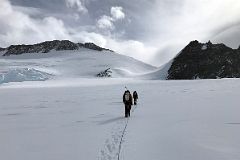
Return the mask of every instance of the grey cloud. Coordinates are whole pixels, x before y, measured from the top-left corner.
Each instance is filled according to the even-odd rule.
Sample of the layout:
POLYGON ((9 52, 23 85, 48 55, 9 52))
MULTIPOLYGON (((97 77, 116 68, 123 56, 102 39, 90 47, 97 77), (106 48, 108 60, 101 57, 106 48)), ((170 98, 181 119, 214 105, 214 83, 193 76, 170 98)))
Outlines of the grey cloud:
POLYGON ((111 14, 114 20, 123 19, 125 18, 125 13, 123 12, 123 8, 118 6, 113 6, 115 7, 111 7, 111 14))
POLYGON ((85 6, 84 7, 83 1, 79 0, 65 0, 66 6, 69 8, 76 8, 78 12, 83 13, 89 12, 88 11, 85 6))
MULTIPOLYGON (((41 25, 47 17, 52 17, 54 22, 62 23, 61 37, 73 39, 77 41, 91 40, 97 42, 105 47, 111 48, 123 53, 153 64, 158 65, 165 63, 177 54, 189 41, 197 39, 204 42, 210 40, 219 43, 223 42, 232 47, 237 47, 240 43, 239 27, 240 17, 240 0, 182 0, 132 0, 82 0, 84 7, 89 11, 85 14, 78 12, 75 7, 67 7, 64 0, 53 0, 49 1, 43 0, 11 0, 13 7, 18 7, 16 10, 26 15, 34 25, 36 22, 41 25), (111 17, 111 8, 115 6, 122 7, 125 15, 124 21, 114 21, 114 30, 107 32, 103 31, 96 26, 96 22, 104 15, 111 17)), ((59 38, 54 31, 54 36, 41 34, 45 28, 35 26, 35 28, 28 26, 23 32, 37 32, 40 36, 34 36, 35 40, 42 40, 51 37, 59 38)), ((9 24, 0 22, 2 28, 9 29, 9 24)), ((25 39, 24 34, 20 34, 15 41, 25 39)), ((11 28, 17 32, 15 27, 11 28)), ((8 39, 10 44, 11 39, 8 39)), ((0 42, 1 45, 5 42, 0 42)))
POLYGON ((224 30, 220 30, 222 31, 211 38, 214 41, 212 42, 219 43, 223 43, 233 48, 238 48, 240 45, 240 25, 234 25, 236 26, 232 26, 224 30))
POLYGON ((113 20, 111 17, 104 15, 97 21, 97 26, 101 29, 108 29, 113 30, 115 26, 114 27, 113 20))

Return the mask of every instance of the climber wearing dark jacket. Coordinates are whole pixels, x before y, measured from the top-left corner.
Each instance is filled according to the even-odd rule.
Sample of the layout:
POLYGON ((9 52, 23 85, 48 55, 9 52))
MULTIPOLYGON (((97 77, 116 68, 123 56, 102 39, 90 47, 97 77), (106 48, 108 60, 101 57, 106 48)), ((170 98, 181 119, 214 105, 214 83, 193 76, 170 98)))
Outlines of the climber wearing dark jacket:
POLYGON ((137 92, 135 90, 133 93, 134 105, 136 105, 137 104, 138 96, 137 92))
POLYGON ((123 102, 125 105, 125 117, 130 117, 130 113, 132 104, 132 96, 129 90, 125 91, 125 93, 123 95, 123 102))

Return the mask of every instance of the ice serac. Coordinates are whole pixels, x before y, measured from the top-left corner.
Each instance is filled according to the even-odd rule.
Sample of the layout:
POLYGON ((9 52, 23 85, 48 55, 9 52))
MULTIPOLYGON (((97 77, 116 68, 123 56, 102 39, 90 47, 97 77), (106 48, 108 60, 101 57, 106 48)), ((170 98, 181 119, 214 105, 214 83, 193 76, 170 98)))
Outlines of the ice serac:
POLYGON ((234 49, 230 48, 223 44, 212 44, 209 40, 209 42, 204 44, 199 42, 195 40, 191 42, 182 50, 180 54, 175 57, 171 66, 169 70, 168 69, 168 74, 167 79, 173 80, 186 79, 208 79, 229 78, 240 78, 240 49, 234 49))
POLYGON ((44 81, 50 78, 51 76, 50 74, 36 70, 32 68, 18 68, 16 69, 11 69, 7 71, 3 72, 0 72, 0 84, 4 83, 15 82, 32 81, 44 81))
MULTIPOLYGON (((68 40, 55 40, 51 41, 46 41, 41 43, 30 45, 24 45, 26 44, 20 45, 12 45, 7 48, 6 49, 6 53, 2 56, 18 55, 26 53, 47 53, 51 51, 52 50, 60 51, 69 50, 78 50, 81 48, 85 48, 93 50, 100 51, 106 50, 111 51, 111 50, 103 48, 98 46, 93 43, 74 43, 68 40)), ((4 47, 2 50, 5 50, 4 47)), ((1 51, 1 47, 0 50, 1 51)))

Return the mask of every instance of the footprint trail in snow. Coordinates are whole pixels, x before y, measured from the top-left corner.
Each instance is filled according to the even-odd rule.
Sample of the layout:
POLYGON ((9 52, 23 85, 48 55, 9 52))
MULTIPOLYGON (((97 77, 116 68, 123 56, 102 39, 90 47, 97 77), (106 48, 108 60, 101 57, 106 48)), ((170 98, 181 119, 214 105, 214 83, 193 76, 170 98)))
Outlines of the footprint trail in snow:
MULTIPOLYGON (((105 144, 103 148, 100 152, 100 156, 99 160, 120 160, 122 155, 121 151, 122 149, 122 144, 124 141, 124 137, 126 133, 127 125, 128 127, 129 118, 125 118, 124 120, 118 121, 116 127, 115 127, 112 129, 111 138, 108 138, 105 142, 105 144)), ((132 114, 136 108, 135 106, 133 109, 132 107, 132 114)))

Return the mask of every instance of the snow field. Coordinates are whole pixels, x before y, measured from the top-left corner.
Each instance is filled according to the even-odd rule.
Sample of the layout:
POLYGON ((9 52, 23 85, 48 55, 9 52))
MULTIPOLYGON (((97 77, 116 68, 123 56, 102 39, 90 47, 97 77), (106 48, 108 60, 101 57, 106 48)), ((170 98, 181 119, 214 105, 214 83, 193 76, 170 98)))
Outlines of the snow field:
POLYGON ((1 126, 0 130, 1 144, 0 146, 1 150, 1 159, 52 159, 97 159, 99 151, 102 147, 106 135, 111 131, 112 125, 111 121, 106 121, 117 115, 120 117, 122 112, 122 103, 117 106, 112 104, 116 101, 110 101, 110 99, 104 100, 105 96, 100 93, 104 92, 103 88, 83 87, 81 88, 58 88, 52 89, 43 88, 33 89, 1 89, 1 97, 6 98, 13 97, 15 101, 6 101, 2 100, 3 105, 1 105, 1 126), (91 96, 92 92, 99 92, 99 96, 91 96))
POLYGON ((120 159, 130 160, 161 159, 169 160, 180 159, 190 160, 195 159, 210 159, 214 160, 225 159, 240 159, 240 137, 239 139, 240 130, 239 105, 238 101, 239 97, 240 83, 239 79, 224 79, 222 80, 171 81, 141 81, 134 83, 121 80, 117 82, 104 84, 94 82, 94 86, 89 84, 92 81, 86 81, 80 85, 70 86, 65 82, 65 86, 46 87, 36 88, 32 86, 24 89, 24 84, 29 82, 22 83, 23 88, 19 88, 17 84, 10 84, 0 89, 1 104, 0 109, 0 159, 17 160, 33 159, 38 160, 64 160, 87 159, 114 160, 118 159, 120 140, 123 139, 120 154, 120 159), (129 119, 123 138, 121 137, 127 121, 124 117, 124 107, 122 103, 122 96, 125 85, 132 91, 137 90, 139 94, 139 103, 129 119))
POLYGON ((112 78, 128 78, 133 77, 147 73, 157 69, 157 68, 152 66, 136 60, 132 58, 118 54, 113 52, 105 51, 99 52, 86 49, 75 51, 54 51, 47 53, 43 53, 39 54, 35 53, 30 54, 14 55, 7 57, 0 57, 0 77, 11 77, 6 80, 2 80, 1 83, 15 82, 30 81, 35 81, 51 79, 83 78, 95 78, 97 74, 110 68, 112 72, 112 78), (34 73, 28 71, 33 69, 34 73), (44 78, 41 76, 44 75, 44 78))
POLYGON ((78 159, 89 160, 162 160, 201 160, 205 159, 216 160, 240 160, 240 134, 239 101, 240 79, 234 79, 181 81, 160 81, 167 77, 167 71, 171 65, 171 61, 160 68, 154 67, 125 56, 109 52, 99 52, 87 50, 68 52, 52 52, 48 54, 25 54, 18 56, 0 57, 0 110, 0 159, 7 160, 74 160, 78 159), (132 93, 135 89, 139 94, 139 103, 129 119, 124 118, 124 106, 122 102, 122 96, 126 85, 132 93), (95 76, 108 68, 112 69, 112 78, 96 78, 95 76))
POLYGON ((126 137, 127 141, 124 145, 125 160, 132 160, 136 159, 140 160, 149 159, 153 160, 157 159, 174 160, 194 160, 208 159, 215 160, 222 159, 226 160, 231 159, 240 159, 240 139, 238 136, 240 133, 240 119, 238 114, 240 110, 238 101, 239 97, 240 83, 239 79, 226 79, 224 80, 175 81, 160 82, 158 85, 154 84, 149 84, 147 88, 142 85, 137 85, 141 94, 141 106, 135 112, 128 126, 126 137))

